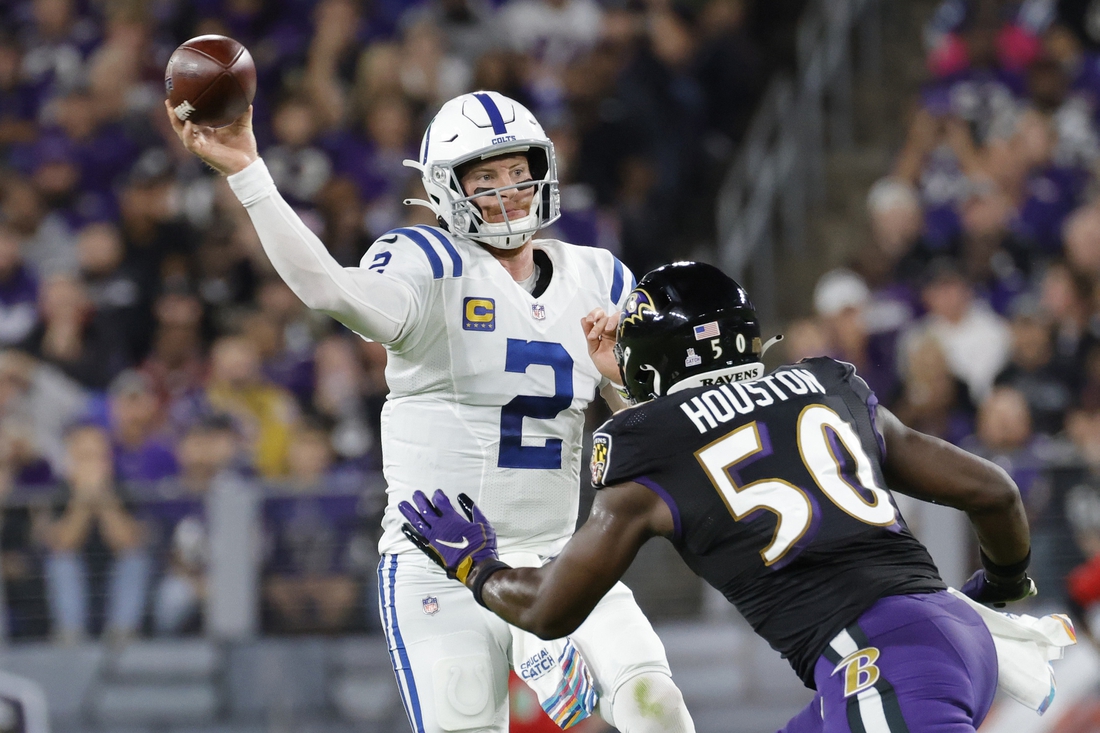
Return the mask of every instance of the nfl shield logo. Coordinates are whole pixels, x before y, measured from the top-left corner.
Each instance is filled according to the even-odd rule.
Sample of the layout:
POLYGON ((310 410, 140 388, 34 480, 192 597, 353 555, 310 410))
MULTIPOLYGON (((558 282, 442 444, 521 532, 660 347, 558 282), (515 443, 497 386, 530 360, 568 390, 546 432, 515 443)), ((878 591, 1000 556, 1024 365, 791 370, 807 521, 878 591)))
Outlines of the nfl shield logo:
POLYGON ((429 616, 437 613, 439 609, 438 598, 429 595, 422 600, 422 605, 424 613, 429 616))
POLYGON ((536 303, 532 305, 532 313, 533 317, 537 320, 541 320, 545 319, 546 314, 544 305, 536 303))

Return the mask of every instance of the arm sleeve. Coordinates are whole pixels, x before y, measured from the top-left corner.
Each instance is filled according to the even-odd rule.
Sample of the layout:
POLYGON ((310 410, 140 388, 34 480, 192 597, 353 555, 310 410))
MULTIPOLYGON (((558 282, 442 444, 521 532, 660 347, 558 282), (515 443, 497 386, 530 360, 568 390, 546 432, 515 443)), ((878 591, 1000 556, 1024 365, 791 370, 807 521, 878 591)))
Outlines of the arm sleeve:
POLYGON ((361 335, 384 344, 391 344, 406 335, 417 318, 417 297, 407 283, 363 268, 344 268, 333 259, 321 241, 303 222, 278 192, 262 158, 227 179, 232 190, 248 212, 265 252, 276 270, 297 296, 310 308, 326 313, 361 335))

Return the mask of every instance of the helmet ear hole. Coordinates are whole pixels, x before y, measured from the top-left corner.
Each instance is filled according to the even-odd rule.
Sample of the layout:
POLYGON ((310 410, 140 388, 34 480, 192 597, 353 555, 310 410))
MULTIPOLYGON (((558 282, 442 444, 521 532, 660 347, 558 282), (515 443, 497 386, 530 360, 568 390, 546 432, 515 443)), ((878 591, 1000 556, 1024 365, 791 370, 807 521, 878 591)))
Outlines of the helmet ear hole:
POLYGON ((535 148, 527 151, 526 156, 530 172, 533 179, 537 181, 543 179, 546 175, 549 169, 549 165, 546 156, 546 152, 541 149, 535 148))

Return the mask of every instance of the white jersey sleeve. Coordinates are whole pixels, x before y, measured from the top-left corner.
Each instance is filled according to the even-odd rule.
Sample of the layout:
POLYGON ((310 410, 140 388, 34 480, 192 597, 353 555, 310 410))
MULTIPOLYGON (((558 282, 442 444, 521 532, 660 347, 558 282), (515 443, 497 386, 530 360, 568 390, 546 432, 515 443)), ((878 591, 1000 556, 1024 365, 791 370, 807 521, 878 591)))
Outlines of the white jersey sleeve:
MULTIPOLYGON (((607 312, 621 312, 630 293, 636 286, 637 282, 631 270, 616 257, 608 251, 600 249, 593 249, 592 251, 598 263, 600 275, 606 282, 606 290, 611 304, 607 312)), ((599 385, 600 390, 612 382, 603 376, 599 385)))
MULTIPOLYGON (((422 291, 432 279, 431 263, 426 260, 418 265, 413 259, 390 254, 397 260, 389 270, 372 262, 359 267, 343 267, 333 259, 323 244, 280 195, 261 158, 242 171, 228 177, 229 185, 248 212, 264 249, 275 269, 295 293, 308 307, 328 314, 364 337, 386 344, 392 344, 407 337, 418 322, 422 291)), ((371 252, 382 253, 373 246, 371 252)))

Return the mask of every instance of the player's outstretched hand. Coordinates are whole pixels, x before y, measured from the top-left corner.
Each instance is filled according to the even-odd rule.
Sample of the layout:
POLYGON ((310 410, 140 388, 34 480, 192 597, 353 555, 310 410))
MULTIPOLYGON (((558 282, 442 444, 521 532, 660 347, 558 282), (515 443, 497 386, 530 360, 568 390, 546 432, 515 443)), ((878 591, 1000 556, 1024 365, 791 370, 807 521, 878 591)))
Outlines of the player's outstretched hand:
POLYGON ((244 169, 258 158, 257 144, 252 127, 252 106, 234 122, 224 127, 216 128, 195 124, 190 121, 183 122, 175 115, 169 101, 165 100, 166 111, 173 129, 187 150, 193 153, 213 168, 224 175, 231 175, 244 169))
POLYGON ((997 578, 988 574, 985 569, 979 569, 968 580, 960 590, 965 595, 977 602, 997 608, 1003 608, 1008 603, 1017 601, 1037 595, 1037 589, 1033 580, 1025 572, 1020 578, 1007 580, 997 578))
POLYGON ((617 329, 619 318, 619 313, 607 314, 601 308, 596 308, 580 320, 586 337, 589 354, 597 368, 603 376, 615 383, 620 381, 621 377, 614 352, 614 347, 617 340, 617 329))
POLYGON ((448 576, 465 584, 472 569, 479 563, 497 557, 495 529, 466 494, 459 494, 458 500, 465 516, 457 513, 444 491, 437 490, 430 501, 422 491, 414 491, 413 500, 416 506, 406 501, 399 502, 399 509, 408 521, 402 527, 403 533, 422 551, 445 570, 448 576))

